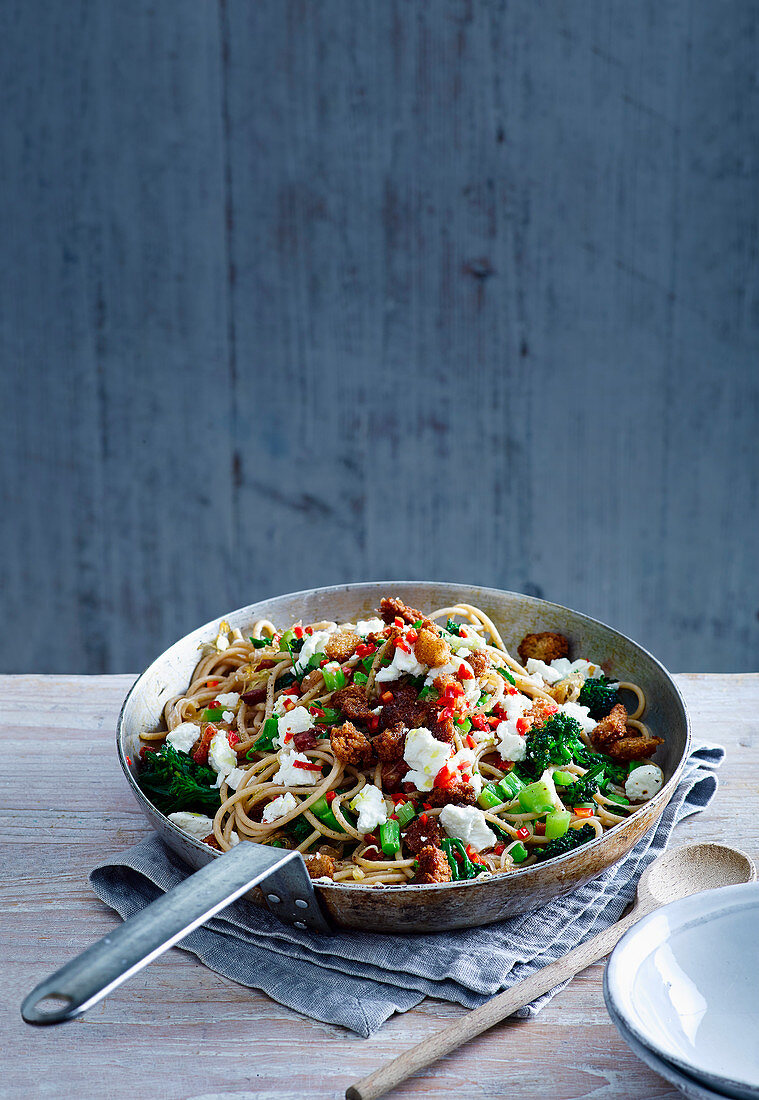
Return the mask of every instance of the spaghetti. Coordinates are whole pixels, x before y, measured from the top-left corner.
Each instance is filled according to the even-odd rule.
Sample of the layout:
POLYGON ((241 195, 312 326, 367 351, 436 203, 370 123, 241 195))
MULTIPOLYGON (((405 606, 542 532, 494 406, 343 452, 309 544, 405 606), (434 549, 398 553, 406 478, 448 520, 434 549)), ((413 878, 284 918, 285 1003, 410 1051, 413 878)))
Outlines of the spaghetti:
POLYGON ((313 878, 370 885, 433 883, 509 872, 568 851, 614 827, 658 791, 664 781, 660 768, 648 760, 660 741, 643 725, 646 697, 637 684, 610 681, 597 663, 568 659, 568 642, 559 634, 528 635, 519 646, 522 663, 510 655, 494 622, 479 608, 461 603, 425 615, 394 599, 382 599, 378 617, 355 623, 316 622, 280 630, 267 620, 255 621, 248 636, 222 622, 215 641, 206 644, 187 691, 165 705, 165 730, 144 734, 138 782, 147 795, 182 829, 222 851, 243 839, 302 851, 313 878), (629 711, 620 700, 633 697, 629 711))

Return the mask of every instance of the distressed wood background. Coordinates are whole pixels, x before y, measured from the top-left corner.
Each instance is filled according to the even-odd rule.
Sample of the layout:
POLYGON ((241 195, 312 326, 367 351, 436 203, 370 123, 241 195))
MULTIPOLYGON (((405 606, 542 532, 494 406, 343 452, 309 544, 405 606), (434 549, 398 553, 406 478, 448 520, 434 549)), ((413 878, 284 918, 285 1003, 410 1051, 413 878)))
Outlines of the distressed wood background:
POLYGON ((136 671, 176 637, 221 611, 272 593, 338 581, 392 577, 468 580, 539 594, 592 613, 633 635, 675 669, 739 671, 758 667, 759 527, 757 520, 759 117, 756 4, 707 0, 553 3, 536 0, 163 0, 4 0, 0 5, 0 249, 0 362, 2 366, 2 669, 68 672, 136 671))

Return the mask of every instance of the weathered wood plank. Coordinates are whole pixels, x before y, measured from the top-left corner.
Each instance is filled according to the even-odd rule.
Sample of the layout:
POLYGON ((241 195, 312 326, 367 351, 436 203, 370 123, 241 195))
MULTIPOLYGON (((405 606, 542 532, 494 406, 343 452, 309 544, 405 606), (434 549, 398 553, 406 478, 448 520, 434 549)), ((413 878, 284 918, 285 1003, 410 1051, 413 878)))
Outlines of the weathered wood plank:
MULTIPOLYGON (((62 1080, 70 1096, 174 1100, 220 1096, 237 1100, 267 1097, 288 1100, 339 1096, 352 1081, 461 1013, 460 1007, 432 1000, 393 1020, 366 1042, 336 1027, 304 1019, 255 992, 216 975, 180 951, 170 951, 78 1021, 57 1029, 27 1029, 16 1012, 23 995, 42 977, 114 926, 114 916, 87 888, 87 872, 97 861, 138 841, 149 829, 122 779, 112 742, 117 712, 133 677, 0 677, 0 837, 2 841, 0 955, 0 998, 9 1010, 0 1019, 0 1046, 4 1053, 0 1097, 59 1096, 62 1080)), ((674 1100, 675 1093, 631 1055, 604 1013, 600 963, 584 972, 532 1022, 507 1022, 404 1086, 404 1095, 424 1097, 457 1096, 465 1100, 508 1095, 516 1100, 533 1100, 548 1073, 556 1096, 584 1100, 674 1100)), ((759 730, 759 676, 679 676, 697 734, 726 744, 729 753, 720 774, 720 788, 708 812, 681 825, 677 840, 724 839, 759 857, 759 817, 754 776, 759 730)))
POLYGON ((5 254, 0 342, 6 421, 1 437, 5 616, 24 627, 0 637, 0 666, 7 670, 112 671, 141 667, 175 638, 216 613, 278 591, 382 576, 435 577, 528 590, 593 613, 636 637, 671 666, 750 671, 759 661, 757 484, 759 171, 755 154, 759 104, 754 55, 759 9, 739 3, 581 5, 423 0, 270 0, 169 5, 8 0, 1 12, 0 224, 5 254))

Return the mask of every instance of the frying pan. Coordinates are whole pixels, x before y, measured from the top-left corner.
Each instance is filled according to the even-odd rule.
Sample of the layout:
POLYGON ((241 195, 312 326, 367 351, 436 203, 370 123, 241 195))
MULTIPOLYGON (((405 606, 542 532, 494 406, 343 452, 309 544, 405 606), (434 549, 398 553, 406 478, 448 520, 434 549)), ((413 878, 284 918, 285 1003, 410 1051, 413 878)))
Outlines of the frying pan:
POLYGON ((197 873, 35 988, 25 1001, 21 1013, 29 1023, 56 1023, 79 1014, 235 898, 242 896, 267 907, 281 920, 324 934, 336 926, 386 933, 428 932, 484 925, 534 909, 596 877, 625 854, 657 822, 674 791, 689 751, 690 729, 685 703, 671 676, 653 656, 629 638, 594 619, 561 606, 518 593, 451 583, 390 581, 318 588, 268 599, 224 615, 190 633, 167 650, 138 678, 127 696, 118 720, 117 749, 124 774, 140 807, 167 846, 197 873), (219 852, 183 833, 153 806, 135 782, 140 733, 160 728, 165 701, 185 691, 199 657, 199 646, 217 636, 221 619, 245 633, 256 619, 266 618, 283 628, 295 621, 351 621, 370 617, 384 595, 394 595, 425 612, 462 602, 477 605, 494 621, 512 653, 525 633, 553 630, 569 637, 572 657, 583 656, 602 662, 608 676, 637 683, 647 695, 646 724, 665 740, 653 756, 664 772, 665 782, 658 794, 612 830, 566 855, 511 873, 478 880, 424 886, 390 885, 379 888, 355 883, 311 882, 299 853, 243 842, 227 853, 219 852), (67 1003, 49 1012, 40 1005, 43 998, 55 998, 67 1003))

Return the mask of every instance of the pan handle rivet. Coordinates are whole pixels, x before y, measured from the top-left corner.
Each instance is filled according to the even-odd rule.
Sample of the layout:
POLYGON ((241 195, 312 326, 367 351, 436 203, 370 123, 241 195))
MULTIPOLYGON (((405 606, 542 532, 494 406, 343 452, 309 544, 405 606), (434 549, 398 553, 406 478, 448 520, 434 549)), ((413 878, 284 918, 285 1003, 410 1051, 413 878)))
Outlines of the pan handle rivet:
POLYGON ((271 893, 267 895, 267 897, 269 902, 274 903, 279 903, 281 899, 275 894, 271 893))
POLYGON ((306 926, 305 922, 297 921, 293 923, 295 927, 305 930, 306 926))
POLYGON ((296 907, 301 908, 308 908, 308 903, 306 900, 298 898, 299 899, 295 899, 295 903, 296 907))

